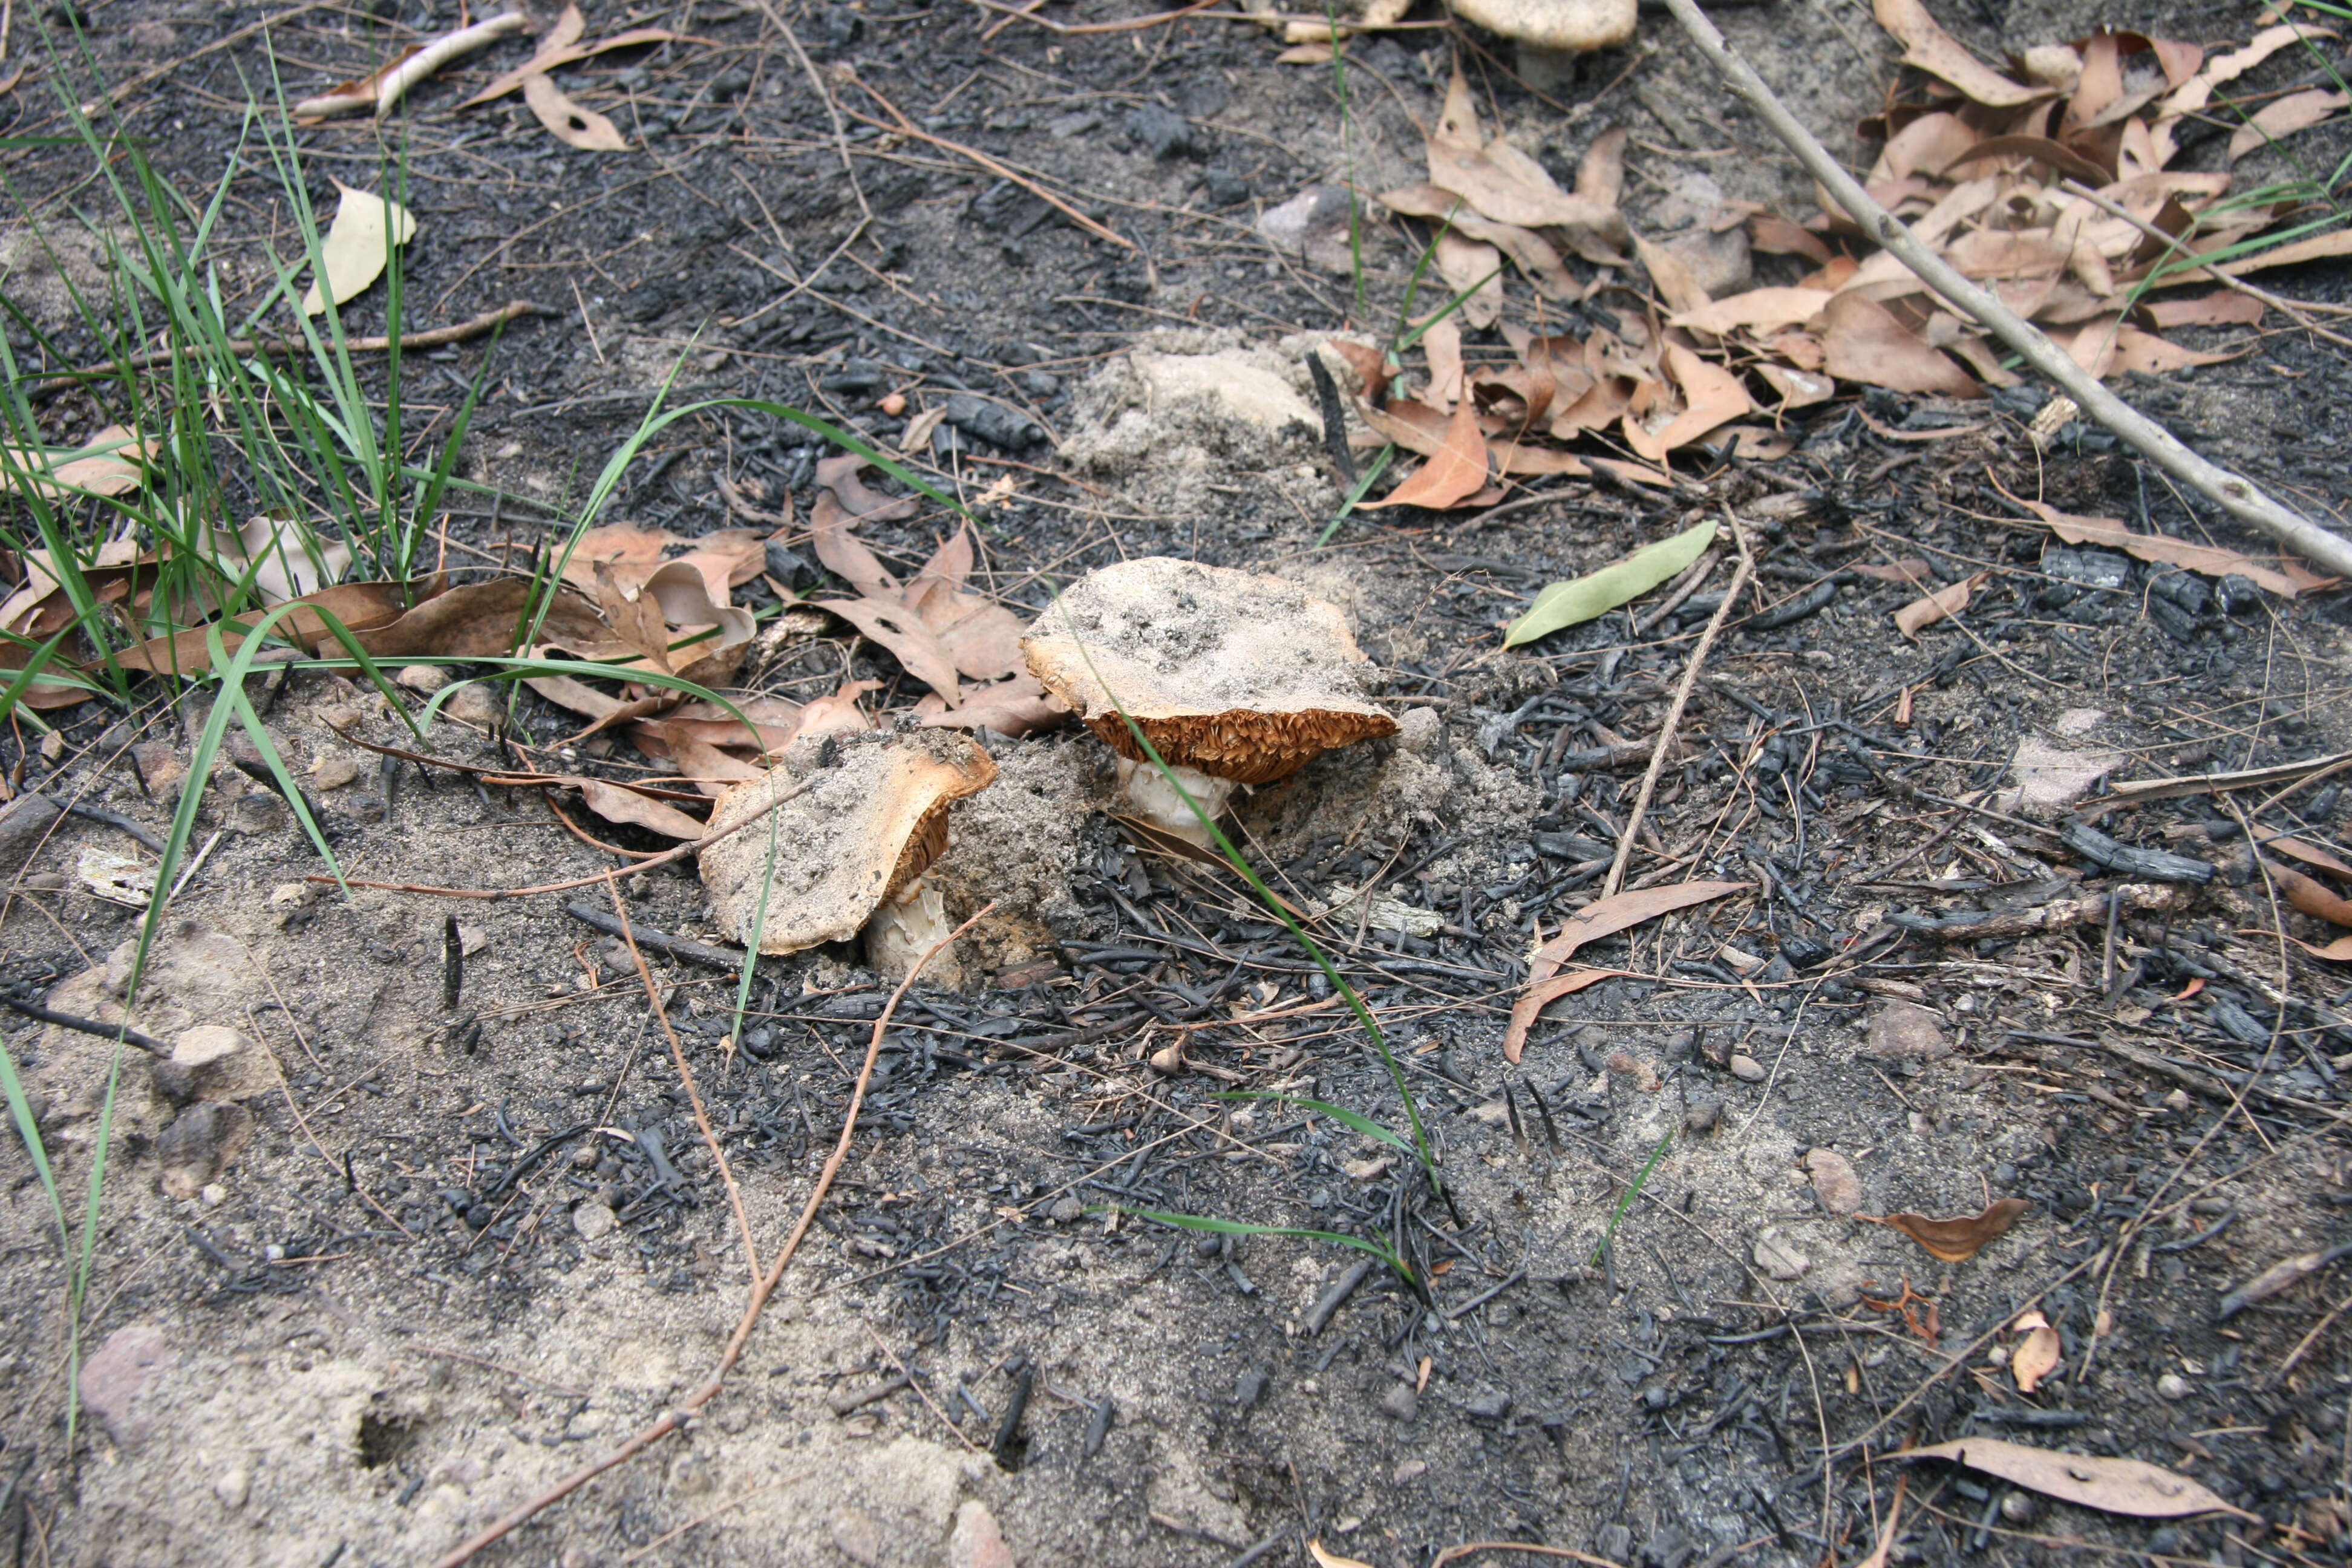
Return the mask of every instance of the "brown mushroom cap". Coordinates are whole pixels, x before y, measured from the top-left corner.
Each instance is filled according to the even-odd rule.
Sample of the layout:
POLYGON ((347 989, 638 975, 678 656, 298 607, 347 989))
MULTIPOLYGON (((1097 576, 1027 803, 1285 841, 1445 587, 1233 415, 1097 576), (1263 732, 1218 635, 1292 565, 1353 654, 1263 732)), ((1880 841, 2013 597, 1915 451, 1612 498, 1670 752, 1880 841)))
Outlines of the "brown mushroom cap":
POLYGON ((1122 703, 1166 762, 1244 784, 1265 784, 1288 775, 1325 749, 1397 732, 1394 718, 1362 697, 1373 672, 1337 607, 1277 577, 1152 556, 1106 566, 1076 583, 1039 617, 1022 645, 1033 673, 1122 756, 1147 761, 1118 710, 1122 703))
POLYGON ((710 822, 714 831, 744 820, 785 790, 804 783, 811 787, 775 809, 769 823, 757 823, 700 852, 700 872, 719 921, 747 943, 758 924, 761 953, 786 953, 856 935, 880 904, 912 883, 946 847, 948 805, 992 784, 998 770, 986 753, 967 736, 946 729, 829 736, 795 742, 768 774, 736 785, 718 799, 710 822), (767 892, 764 923, 760 913, 763 886, 767 892))

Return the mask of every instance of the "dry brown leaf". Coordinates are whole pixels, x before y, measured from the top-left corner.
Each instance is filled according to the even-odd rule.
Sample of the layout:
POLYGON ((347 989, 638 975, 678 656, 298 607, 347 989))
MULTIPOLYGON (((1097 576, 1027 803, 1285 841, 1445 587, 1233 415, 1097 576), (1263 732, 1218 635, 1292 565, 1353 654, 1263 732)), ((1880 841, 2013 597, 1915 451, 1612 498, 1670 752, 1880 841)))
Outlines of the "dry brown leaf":
POLYGON ((846 680, 835 692, 812 700, 800 711, 799 736, 819 736, 826 733, 864 731, 873 728, 871 721, 857 705, 858 698, 882 689, 883 683, 877 680, 846 680))
POLYGON ((2352 878, 2352 866, 2325 848, 2291 835, 2263 828, 2255 841, 2258 847, 2276 850, 2305 863, 2347 878, 2352 878))
POLYGON ((1900 1453, 1902 1459, 1941 1458, 1989 1474, 2052 1498, 2116 1514, 2146 1518, 2176 1518, 2213 1511, 2241 1512, 2200 1484, 2138 1459, 2079 1455, 2038 1448, 1998 1439, 1971 1437, 1900 1453))
POLYGON ((2267 590, 2289 598, 2325 585, 2326 582, 2291 565, 2285 570, 2265 566, 2232 551, 2162 535, 2136 533, 2118 519, 2070 515, 2040 501, 2018 501, 2051 527, 2062 540, 2074 544, 2088 543, 2122 551, 2140 560, 2172 565, 2210 576, 2242 575, 2267 590))
POLYGON ((2312 89, 2290 93, 2265 105, 2233 133, 2225 156, 2230 163, 2289 134, 2321 124, 2352 102, 2352 95, 2330 89, 2312 89))
POLYGON ((1515 1006, 1505 1045, 1506 1058, 1514 1064, 1519 1059, 1528 1032, 1548 998, 1533 1000, 1581 946, 1673 911, 1753 887, 1750 882, 1694 881, 1625 891, 1599 900, 1569 916, 1557 934, 1538 947, 1530 958, 1528 990, 1515 1006))
POLYGON ((2014 1382, 2021 1392, 2031 1394, 2061 1363, 2062 1338, 2040 1312, 2029 1312, 2013 1326, 2026 1335, 2011 1355, 2010 1365, 2014 1382))
POLYGON ((1462 352, 1460 322, 1450 314, 1431 322, 1423 333, 1422 342, 1430 382, 1423 399, 1439 410, 1451 412, 1466 393, 1466 369, 1462 352))
POLYGON ((898 597, 899 584, 867 547, 850 531, 852 521, 833 490, 827 489, 817 495, 811 510, 812 545, 821 563, 866 596, 893 602, 898 597))
POLYGON ((953 707, 962 699, 954 658, 913 611, 900 605, 875 598, 814 601, 814 605, 849 622, 872 641, 888 650, 910 674, 933 689, 953 707))
MULTIPOLYGON (((498 658, 512 654, 518 628, 531 611, 536 586, 529 578, 510 577, 457 587, 420 603, 387 625, 358 633, 355 638, 375 658, 498 658)), ((559 584, 549 599, 540 631, 540 642, 592 660, 619 660, 635 657, 636 651, 616 636, 588 599, 559 584)))
POLYGON ((1887 139, 1870 173, 1869 183, 1874 185, 1900 181, 1918 174, 1939 175, 1966 154, 1979 138, 1977 130, 1956 113, 1939 111, 1921 115, 1887 139))
POLYGON ((1318 1539, 1311 1539, 1307 1544, 1317 1568, 1373 1568, 1373 1565, 1356 1559, 1337 1554, 1324 1548, 1318 1539))
POLYGON ((1578 255, 1599 265, 1622 264, 1618 249, 1629 237, 1616 206, 1561 191, 1538 162, 1501 137, 1488 142, 1480 129, 1466 79, 1457 69, 1437 125, 1425 143, 1431 184, 1461 194, 1477 212, 1491 219, 1528 228, 1558 227, 1578 255))
POLYGON ((600 563, 597 566, 597 602, 608 626, 654 668, 664 673, 673 673, 668 655, 670 637, 658 605, 650 595, 628 593, 616 582, 613 567, 600 563))
POLYGON ((1906 47, 1905 61, 1950 84, 1974 101, 1993 108, 2017 107, 2051 95, 2049 89, 2020 85, 1999 74, 1972 56, 1943 30, 1918 0, 1874 0, 1874 13, 1882 26, 1906 47))
POLYGON ((110 424, 79 449, 38 451, 0 443, 0 490, 29 489, 45 500, 56 500, 70 492, 110 497, 138 488, 145 480, 145 470, 161 447, 160 440, 140 441, 124 426, 110 424))
POLYGON ((1912 602, 1895 613, 1894 619, 1897 629, 1908 638, 1916 639, 1920 629, 1958 614, 1966 608, 1974 591, 1990 580, 1990 573, 1980 573, 1949 584, 1912 602))
POLYGON ((581 533, 563 564, 562 581, 592 596, 597 593, 600 565, 610 569, 613 580, 625 591, 634 593, 659 563, 667 546, 685 542, 667 530, 624 522, 593 528, 581 533))
POLYGON ((2140 307, 2158 327, 2169 329, 2186 326, 2259 325, 2266 308, 2261 300, 2225 289, 2196 300, 2145 300, 2140 307))
POLYGON ((680 560, 662 563, 646 580, 639 595, 655 602, 664 621, 676 629, 669 634, 667 656, 678 675, 699 685, 717 688, 731 677, 740 667, 758 629, 749 611, 725 605, 723 593, 715 602, 701 574, 690 562, 680 560))
POLYGON ((1637 237, 1634 241, 1637 255, 1660 299, 1670 310, 1679 314, 1701 311, 1712 301, 1686 262, 1667 248, 1637 237))
POLYGON ((1622 127, 1611 129, 1596 138, 1580 162, 1574 194, 1599 205, 1612 210, 1621 207, 1623 179, 1623 154, 1630 132, 1622 127))
POLYGON ((682 727, 661 721, 648 721, 631 725, 631 740, 651 755, 648 741, 664 747, 669 759, 677 764, 682 782, 689 783, 705 795, 715 798, 735 783, 761 776, 762 770, 727 753, 682 727))
POLYGON ((1846 568, 1860 574, 1892 584, 1907 584, 1923 585, 1933 579, 1929 563, 1920 558, 1905 558, 1890 563, 1853 563, 1846 568))
POLYGON ((2352 900, 2347 900, 2313 878, 2278 862, 2264 860, 2264 867, 2292 906, 2303 913, 2344 927, 2352 928, 2352 900))
POLYGON ((674 806, 598 779, 581 777, 570 781, 579 788, 589 809, 606 821, 635 825, 663 836, 682 840, 700 839, 708 827, 674 806))
POLYGON ((1754 289, 1676 312, 1666 324, 1725 337, 1740 329, 1769 331, 1790 326, 1801 326, 1822 313, 1833 298, 1830 290, 1790 287, 1771 287, 1754 289))
POLYGON ((1491 441, 1487 451, 1497 473, 1522 476, 1558 475, 1576 476, 1589 474, 1591 470, 1583 460, 1570 453, 1555 448, 1527 446, 1514 441, 1491 441))
POLYGON ((1810 406, 1828 400, 1836 395, 1836 385, 1833 378, 1818 371, 1766 363, 1756 367, 1759 374, 1781 395, 1780 410, 1787 411, 1810 406))
POLYGON ((1445 414, 1415 399, 1400 398, 1391 401, 1385 408, 1374 408, 1360 403, 1356 411, 1369 427, 1388 440, 1424 457, 1433 457, 1443 447, 1449 419, 1445 414))
POLYGON ((458 105, 461 110, 493 100, 521 87, 529 77, 616 49, 664 42, 709 42, 657 27, 631 28, 583 46, 577 42, 585 30, 577 5, 566 5, 555 26, 544 36, 533 56, 523 64, 496 77, 488 85, 458 105))
MULTIPOLYGON (((403 613, 406 602, 400 584, 388 583, 359 583, 328 587, 289 602, 299 605, 315 605, 333 616, 348 628, 357 633, 390 624, 403 613)), ((196 671, 211 668, 206 628, 199 626, 144 642, 115 655, 116 663, 125 669, 167 674, 196 671)), ((298 641, 316 653, 323 653, 335 644, 321 616, 297 609, 277 622, 278 634, 298 641)), ((225 626, 218 627, 225 650, 234 653, 246 636, 225 626)))
POLYGON ((1790 219, 1774 213, 1757 213, 1748 219, 1751 248, 1764 253, 1798 255, 1820 267, 1827 266, 1832 259, 1832 252, 1818 236, 1790 219))
POLYGON ((575 149, 596 151, 626 151, 629 142, 609 118, 577 103, 562 91, 549 75, 535 73, 525 78, 521 85, 524 100, 541 124, 560 140, 575 149))
POLYGON ((1664 354, 1668 374, 1681 391, 1684 407, 1654 430, 1628 412, 1623 422, 1625 439, 1639 456, 1654 462, 1663 460, 1667 453, 1753 411, 1754 405, 1739 377, 1679 343, 1668 343, 1664 354))
POLYGON ((1981 386, 1944 354, 1929 345, 1882 305, 1857 293, 1845 292, 1833 299, 1824 312, 1825 325, 1822 336, 1825 370, 1836 378, 1881 386, 1892 391, 1964 397, 1981 396, 1981 386))
POLYGON ((987 728, 1015 738, 1057 726, 1071 717, 1071 710, 1045 689, 1025 668, 1004 680, 972 690, 961 706, 922 720, 926 727, 987 728))
POLYGON ((1326 339, 1323 346, 1339 357, 1358 376, 1362 383, 1361 395, 1368 402, 1376 405, 1384 401, 1389 384, 1394 373, 1384 353, 1378 348, 1338 337, 1326 339))
POLYGON ((414 216, 405 208, 377 195, 338 184, 341 196, 336 213, 320 247, 320 279, 313 282, 302 299, 301 309, 309 316, 323 313, 330 298, 339 307, 368 288, 385 270, 392 249, 411 240, 417 227, 414 216))
POLYGON ((815 467, 815 482, 835 495, 845 521, 851 523, 868 519, 878 521, 900 521, 913 516, 919 508, 919 497, 887 498, 864 485, 860 473, 867 459, 853 452, 819 460, 815 467))
POLYGON ((749 583, 763 572, 765 535, 757 530, 735 529, 716 531, 690 542, 694 547, 676 559, 676 563, 689 566, 701 575, 712 603, 723 605, 730 602, 730 590, 749 583))
POLYGON ((1698 444, 1707 451, 1732 454, 1746 461, 1776 461, 1795 450, 1796 442, 1790 436, 1754 424, 1734 423, 1718 426, 1701 437, 1698 444))
POLYGON ((1381 500, 1361 503, 1364 510, 1412 504, 1433 510, 1447 510, 1463 504, 1486 488, 1488 475, 1486 443, 1479 429, 1474 405, 1465 397, 1453 416, 1438 451, 1381 500))
POLYGON ((1436 266, 1451 298, 1459 298, 1453 316, 1473 331, 1491 326, 1499 317, 1504 302, 1501 252, 1496 246, 1468 238, 1454 228, 1439 233, 1434 245, 1436 266))
POLYGON ((2315 944, 2290 936, 2289 940, 2315 957, 2334 962, 2352 962, 2352 936, 2340 937, 2323 946, 2315 944))
POLYGON ((2025 1199, 2008 1197, 1997 1200, 1977 1215, 1938 1218, 1904 1212, 1882 1216, 1858 1215, 1854 1217, 1890 1226, 1909 1236, 1939 1260, 1957 1263, 1972 1258, 1982 1247, 2011 1227, 2030 1205, 2025 1199))
MULTIPOLYGON (((1563 300, 1578 297, 1581 290, 1563 264, 1557 249, 1531 229, 1486 218, 1469 207, 1465 200, 1455 193, 1425 183, 1385 192, 1376 199, 1402 215, 1439 221, 1468 240, 1485 242, 1506 253, 1530 279, 1546 299, 1563 300)), ((1465 287, 1485 274, 1478 272, 1455 283, 1455 289, 1465 287)))

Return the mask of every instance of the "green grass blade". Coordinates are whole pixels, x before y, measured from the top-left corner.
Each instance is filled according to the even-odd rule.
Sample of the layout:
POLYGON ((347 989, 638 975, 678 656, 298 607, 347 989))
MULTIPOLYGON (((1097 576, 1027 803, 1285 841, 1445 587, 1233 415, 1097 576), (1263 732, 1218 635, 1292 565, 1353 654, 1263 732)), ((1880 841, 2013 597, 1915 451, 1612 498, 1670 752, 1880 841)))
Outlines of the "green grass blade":
POLYGON ((1213 1097, 1220 1100, 1276 1101, 1298 1106, 1323 1113, 1360 1133, 1391 1145, 1409 1154, 1417 1154, 1412 1143, 1400 1135, 1359 1113, 1322 1100, 1268 1091, 1225 1091, 1213 1097))
POLYGON ((1674 1129, 1670 1126, 1652 1152, 1646 1163, 1615 1205, 1602 1237, 1591 1256, 1587 1267, 1597 1267, 1610 1246, 1622 1218, 1632 1204, 1641 1192, 1672 1142, 1674 1129))

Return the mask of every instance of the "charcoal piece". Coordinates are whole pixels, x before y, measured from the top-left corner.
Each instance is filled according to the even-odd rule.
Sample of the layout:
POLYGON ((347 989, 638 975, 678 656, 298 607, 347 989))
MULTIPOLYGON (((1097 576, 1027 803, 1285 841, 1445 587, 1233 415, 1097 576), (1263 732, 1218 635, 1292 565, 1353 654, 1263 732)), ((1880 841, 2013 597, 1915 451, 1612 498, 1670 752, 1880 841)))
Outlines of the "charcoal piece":
POLYGON ((2234 617, 2248 615, 2259 608, 2262 603, 2263 590, 2244 574, 2231 573, 2221 577, 2216 586, 2216 596, 2219 607, 2224 614, 2234 617))
POLYGON ((2185 644, 2194 641, 2198 635, 2198 627, 2193 618, 2169 601, 2158 597, 2150 597, 2147 602, 2147 617, 2175 641, 2185 644))
POLYGON ((2104 868, 2126 876, 2163 882, 2204 884, 2215 878, 2217 868, 2210 862, 2170 853, 2131 847, 2083 823, 2067 823, 2060 833, 2061 839, 2078 854, 2104 868))
POLYGON ((956 394, 946 400, 943 422, 974 437, 1007 450, 1020 450, 1045 439, 1045 432, 1029 416, 969 394, 956 394))
POLYGON ((1749 618, 1743 624, 1746 629, 1755 631, 1778 629, 1811 616, 1827 606, 1839 595, 1841 584, 1835 578, 1826 578, 1801 595, 1749 618))
POLYGON ((2211 585, 2201 576, 2184 571, 2169 571, 2153 576, 2149 583, 2150 589, 2190 616, 2202 616, 2212 602, 2214 595, 2211 585))
POLYGON ((763 544, 763 566, 766 574, 786 587, 797 591, 814 584, 820 574, 805 558, 772 538, 763 544))
POLYGON ((1166 161, 1198 151, 1193 128, 1181 115, 1158 104, 1145 104, 1129 112, 1126 118, 1127 128, 1158 160, 1166 161))
POLYGON ((2132 563, 2125 556, 2105 551, 2053 546, 2044 549, 2040 564, 2043 572, 2053 578, 2084 586, 2121 591, 2129 581, 2132 563))

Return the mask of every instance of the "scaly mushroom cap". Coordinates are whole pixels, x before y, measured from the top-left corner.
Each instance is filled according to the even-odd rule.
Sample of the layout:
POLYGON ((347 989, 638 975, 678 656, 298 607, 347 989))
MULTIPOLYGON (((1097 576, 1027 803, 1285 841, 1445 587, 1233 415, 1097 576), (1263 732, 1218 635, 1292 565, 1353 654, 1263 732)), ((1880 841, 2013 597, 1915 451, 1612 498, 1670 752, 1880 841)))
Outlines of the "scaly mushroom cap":
POLYGON ((742 821, 787 790, 805 783, 809 787, 761 821, 700 852, 700 873, 720 923, 748 943, 757 925, 761 953, 786 953, 855 936, 882 901, 910 885, 947 847, 949 804, 985 787, 997 776, 994 763, 968 736, 944 729, 831 735, 795 742, 766 775, 738 784, 719 798, 710 819, 714 831, 742 821))
POLYGON ((1251 785, 1280 780, 1327 749, 1397 732, 1396 721, 1362 697, 1373 671, 1337 607, 1277 577, 1153 556, 1106 566, 1076 583, 1040 616, 1022 644, 1033 673, 1122 756, 1147 762, 1118 710, 1122 703, 1167 763, 1251 785))

